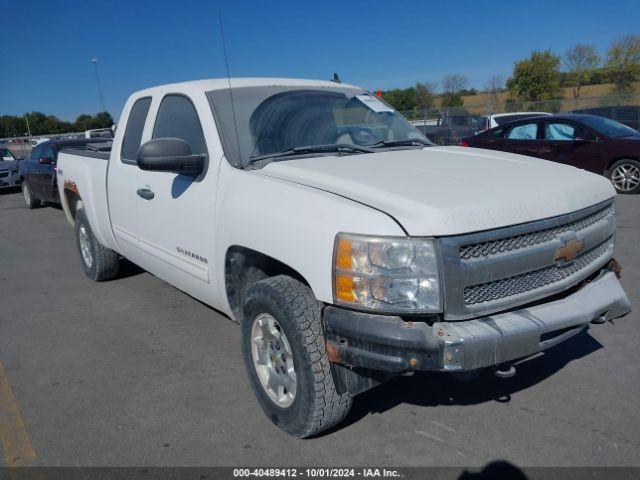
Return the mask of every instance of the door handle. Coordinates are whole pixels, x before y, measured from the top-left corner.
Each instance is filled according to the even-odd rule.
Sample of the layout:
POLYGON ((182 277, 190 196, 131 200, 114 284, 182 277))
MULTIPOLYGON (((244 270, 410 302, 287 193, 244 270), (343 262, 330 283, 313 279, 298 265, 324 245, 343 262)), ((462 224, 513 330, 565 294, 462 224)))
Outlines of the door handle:
POLYGON ((141 188, 137 189, 137 195, 146 200, 152 200, 155 196, 154 192, 148 188, 141 188))

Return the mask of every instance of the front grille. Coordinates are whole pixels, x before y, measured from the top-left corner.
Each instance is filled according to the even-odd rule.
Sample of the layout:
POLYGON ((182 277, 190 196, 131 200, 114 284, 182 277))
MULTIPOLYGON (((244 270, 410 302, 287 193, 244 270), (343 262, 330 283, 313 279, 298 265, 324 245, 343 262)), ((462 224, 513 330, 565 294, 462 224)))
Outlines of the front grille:
POLYGON ((601 210, 581 219, 562 225, 542 230, 506 238, 484 242, 461 246, 460 249, 460 259, 465 260, 488 257, 553 241, 560 234, 570 231, 579 232, 585 229, 610 215, 614 214, 613 204, 611 204, 601 210))
POLYGON ((464 288, 464 305, 474 305, 506 298, 535 290, 564 280, 595 262, 613 247, 613 237, 602 244, 578 257, 571 263, 565 266, 557 264, 530 272, 494 281, 464 288))
POLYGON ((4 172, 0 172, 0 178, 3 178, 8 177, 9 173, 9 171, 2 171, 4 172))
POLYGON ((461 320, 489 314, 535 301, 555 294, 572 287, 602 267, 612 255, 613 238, 615 233, 615 213, 612 200, 572 213, 538 221, 458 236, 444 237, 438 239, 440 257, 443 265, 442 272, 444 299, 444 316, 446 320, 461 320), (574 239, 581 242, 583 250, 570 262, 556 260, 558 251, 574 239))

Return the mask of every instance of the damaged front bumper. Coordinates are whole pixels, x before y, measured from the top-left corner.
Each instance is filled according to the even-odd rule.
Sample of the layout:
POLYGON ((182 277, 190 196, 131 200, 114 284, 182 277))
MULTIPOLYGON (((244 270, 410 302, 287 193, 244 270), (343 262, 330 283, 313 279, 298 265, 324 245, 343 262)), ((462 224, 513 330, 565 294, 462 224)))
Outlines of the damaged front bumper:
POLYGON ((580 332, 593 320, 604 321, 622 316, 630 312, 630 303, 614 272, 604 268, 598 277, 564 298, 471 320, 446 322, 409 321, 400 317, 367 314, 328 306, 324 311, 324 323, 328 358, 337 366, 349 367, 338 369, 338 376, 343 376, 343 383, 352 384, 354 372, 372 371, 389 374, 396 374, 408 371, 437 371, 460 372, 489 367, 529 356, 556 345, 580 332))

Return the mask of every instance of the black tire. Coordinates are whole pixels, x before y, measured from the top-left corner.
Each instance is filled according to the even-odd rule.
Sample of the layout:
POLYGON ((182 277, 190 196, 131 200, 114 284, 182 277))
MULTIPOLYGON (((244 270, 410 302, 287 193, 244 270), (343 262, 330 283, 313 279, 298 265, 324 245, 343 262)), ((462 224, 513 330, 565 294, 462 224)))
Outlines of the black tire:
POLYGON ((621 159, 613 164, 607 173, 607 177, 609 178, 617 192, 623 194, 636 194, 640 193, 640 162, 633 159, 621 159), (626 178, 628 183, 624 183, 621 178, 622 170, 626 170, 630 173, 630 177, 626 178))
POLYGON ((242 268, 237 282, 235 282, 236 286, 232 293, 233 297, 233 303, 231 303, 237 307, 234 310, 234 315, 237 322, 241 324, 243 312, 243 306, 246 302, 247 294, 252 285, 267 277, 267 274, 262 270, 254 266, 251 266, 246 268, 242 268))
POLYGON ((101 245, 96 239, 92 231, 83 209, 79 209, 76 214, 75 221, 75 231, 77 244, 82 266, 85 273, 89 278, 95 281, 103 281, 113 278, 118 275, 119 267, 119 256, 116 252, 101 245), (87 253, 92 257, 90 262, 86 259, 83 253, 83 237, 86 238, 87 253))
POLYGON ((245 365, 252 388, 262 408, 269 419, 284 431, 295 437, 304 438, 310 437, 337 424, 345 418, 352 406, 352 398, 347 394, 339 394, 336 390, 325 348, 325 343, 321 325, 321 314, 318 302, 309 287, 288 276, 280 275, 261 280, 249 288, 243 310, 242 329, 242 351, 245 365), (253 322, 262 313, 270 314, 277 321, 291 348, 296 374, 296 393, 292 404, 284 409, 270 398, 260 381, 253 359, 251 348, 253 322))
POLYGON ((28 209, 33 209, 39 207, 41 203, 34 195, 32 191, 28 185, 29 182, 23 181, 22 185, 22 189, 24 200, 25 198, 25 203, 28 209))

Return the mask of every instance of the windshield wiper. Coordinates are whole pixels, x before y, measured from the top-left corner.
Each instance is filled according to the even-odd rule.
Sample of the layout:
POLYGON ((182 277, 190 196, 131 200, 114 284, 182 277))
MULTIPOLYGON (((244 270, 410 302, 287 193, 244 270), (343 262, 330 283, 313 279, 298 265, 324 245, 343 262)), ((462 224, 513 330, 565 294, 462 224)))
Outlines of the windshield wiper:
POLYGON ((313 145, 290 148, 283 151, 260 155, 255 155, 250 157, 249 162, 251 164, 261 160, 290 156, 309 153, 340 152, 365 153, 371 153, 375 152, 372 148, 350 144, 327 144, 323 145, 313 145))
POLYGON ((402 146, 416 146, 420 145, 425 146, 429 146, 434 145, 430 142, 419 138, 412 139, 390 140, 383 140, 367 146, 375 148, 385 147, 402 146))

